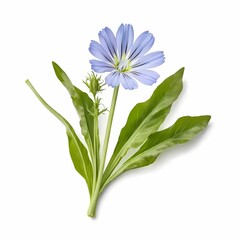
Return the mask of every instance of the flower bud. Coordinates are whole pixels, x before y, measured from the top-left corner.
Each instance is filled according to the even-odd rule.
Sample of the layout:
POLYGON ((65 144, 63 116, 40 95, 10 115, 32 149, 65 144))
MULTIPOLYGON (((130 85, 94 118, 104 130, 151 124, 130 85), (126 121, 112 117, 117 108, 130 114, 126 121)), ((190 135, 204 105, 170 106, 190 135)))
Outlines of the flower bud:
POLYGON ((90 74, 88 74, 87 78, 86 76, 86 81, 83 81, 93 95, 94 97, 100 92, 104 90, 103 87, 105 84, 104 85, 102 78, 101 80, 101 76, 99 76, 93 72, 90 74))

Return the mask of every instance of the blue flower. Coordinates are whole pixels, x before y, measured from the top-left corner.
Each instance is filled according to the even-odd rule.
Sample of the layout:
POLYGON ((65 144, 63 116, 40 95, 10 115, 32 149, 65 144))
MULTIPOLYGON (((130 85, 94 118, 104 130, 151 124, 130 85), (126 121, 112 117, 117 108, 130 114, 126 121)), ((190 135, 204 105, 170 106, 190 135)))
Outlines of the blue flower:
POLYGON ((134 31, 132 25, 128 24, 121 24, 115 36, 111 30, 107 27, 98 33, 100 43, 91 40, 89 50, 94 57, 100 60, 90 60, 92 70, 98 73, 111 72, 107 76, 105 80, 108 85, 114 87, 118 86, 120 83, 126 89, 136 89, 138 86, 137 80, 142 83, 147 85, 151 85, 156 82, 159 77, 159 74, 149 69, 156 67, 164 63, 164 55, 162 51, 159 51, 146 54, 152 47, 155 39, 153 35, 147 31, 143 32, 134 42, 134 31))

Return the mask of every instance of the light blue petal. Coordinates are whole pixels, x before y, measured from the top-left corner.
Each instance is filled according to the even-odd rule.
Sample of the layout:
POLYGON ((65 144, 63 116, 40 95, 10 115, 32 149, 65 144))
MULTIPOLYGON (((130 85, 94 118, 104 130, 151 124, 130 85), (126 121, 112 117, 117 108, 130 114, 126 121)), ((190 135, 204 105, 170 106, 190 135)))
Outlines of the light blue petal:
POLYGON ((106 61, 112 63, 113 61, 109 53, 97 42, 92 40, 90 44, 89 51, 90 51, 92 55, 99 59, 103 61, 106 61))
POLYGON ((127 54, 131 48, 133 44, 134 38, 134 33, 133 26, 129 24, 128 24, 126 29, 127 41, 127 45, 125 54, 127 55, 127 54))
POLYGON ((116 37, 117 41, 118 55, 119 59, 121 59, 123 55, 127 55, 128 52, 132 46, 134 38, 134 31, 132 25, 128 24, 121 24, 117 32, 116 37))
POLYGON ((143 70, 156 67, 164 63, 164 55, 162 51, 157 51, 159 52, 154 52, 146 55, 137 60, 132 66, 133 71, 143 70))
POLYGON ((142 70, 140 71, 135 71, 130 73, 130 75, 142 83, 146 85, 151 85, 155 83, 160 76, 157 72, 150 70, 142 70))
POLYGON ((148 36, 149 32, 150 31, 146 31, 144 32, 138 36, 138 37, 135 41, 132 47, 130 55, 137 47, 138 49, 138 47, 144 39, 148 36))
POLYGON ((103 47, 109 54, 114 60, 114 56, 117 56, 117 44, 116 39, 112 31, 107 27, 98 33, 100 42, 103 47))
POLYGON ((98 73, 110 72, 114 70, 114 67, 111 65, 105 62, 97 60, 90 60, 92 70, 98 73))
POLYGON ((134 59, 139 58, 145 54, 150 50, 153 45, 155 40, 154 36, 150 33, 144 33, 139 36, 139 37, 136 41, 134 45, 131 50, 130 54, 129 55, 129 60, 133 61, 134 59))
POLYGON ((127 74, 123 73, 120 73, 120 82, 125 89, 127 89, 132 90, 137 88, 138 86, 138 85, 135 79, 134 79, 127 74))
POLYGON ((117 44, 118 54, 118 58, 121 59, 122 57, 122 43, 124 32, 124 26, 125 25, 121 24, 118 29, 117 32, 116 36, 117 44))
POLYGON ((119 74, 120 76, 119 72, 115 71, 112 72, 108 75, 107 76, 105 79, 105 83, 106 82, 108 86, 115 87, 119 85, 120 81, 120 77, 119 74))

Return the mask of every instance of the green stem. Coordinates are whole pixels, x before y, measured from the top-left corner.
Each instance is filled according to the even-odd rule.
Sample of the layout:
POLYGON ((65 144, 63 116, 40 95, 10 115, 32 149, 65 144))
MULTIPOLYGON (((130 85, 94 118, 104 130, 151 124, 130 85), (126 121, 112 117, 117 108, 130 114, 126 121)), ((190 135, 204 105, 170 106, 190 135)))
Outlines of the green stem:
POLYGON ((91 197, 90 203, 88 211, 88 216, 93 217, 95 216, 95 212, 98 199, 100 191, 102 178, 103 173, 104 169, 107 152, 110 135, 112 124, 115 108, 118 94, 119 86, 118 86, 114 88, 114 90, 111 105, 108 119, 105 136, 103 147, 103 150, 100 163, 97 180, 95 188, 91 197))
POLYGON ((97 100, 95 96, 94 97, 94 103, 95 101, 94 108, 94 135, 93 152, 93 184, 92 193, 94 192, 97 180, 99 165, 99 148, 100 142, 99 138, 98 123, 98 116, 99 111, 97 103, 97 100))
POLYGON ((94 121, 94 149, 96 157, 96 170, 98 174, 99 166, 99 149, 100 145, 99 132, 99 125, 98 127, 99 121, 98 122, 99 112, 99 104, 96 102, 99 100, 95 99, 95 104, 94 121))

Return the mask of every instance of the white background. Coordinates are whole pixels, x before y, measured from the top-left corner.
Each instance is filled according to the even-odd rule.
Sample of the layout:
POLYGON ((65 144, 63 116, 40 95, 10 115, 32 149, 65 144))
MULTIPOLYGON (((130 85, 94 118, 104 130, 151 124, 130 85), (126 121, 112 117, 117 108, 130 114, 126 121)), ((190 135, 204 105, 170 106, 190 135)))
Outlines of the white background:
MULTIPOLYGON (((26 239, 110 239, 154 239, 173 240, 177 239, 194 240, 227 239, 240 240, 240 204, 239 109, 239 78, 240 48, 239 25, 240 19, 238 1, 156 1, 152 0, 131 2, 127 0, 117 1, 66 1, 0 0, 0 110, 0 240, 26 239), (92 57, 88 51, 90 40, 97 39, 98 31, 107 25, 115 32, 121 23, 131 23, 135 30, 135 36, 146 30, 152 32, 156 39, 153 50, 164 50, 166 57, 166 63, 157 69, 161 76, 158 83, 185 65, 184 91, 163 126, 170 126, 179 116, 190 115, 212 114, 211 126, 191 142, 165 152, 154 165, 127 173, 110 186, 102 196, 97 213, 97 218, 93 220, 86 216, 89 199, 85 183, 75 171, 69 156, 65 128, 38 101, 24 82, 28 78, 47 101, 77 128, 78 121, 67 92, 55 77, 51 64, 53 59, 67 72, 74 83, 86 91, 81 81, 90 70, 89 61, 92 57)), ((128 113, 135 104, 148 98, 157 85, 151 87, 141 86, 135 91, 120 90, 109 149, 109 157, 115 145, 119 132, 126 120, 128 113)), ((105 105, 109 107, 112 89, 108 88, 103 95, 105 105)), ((106 116, 100 120, 104 130, 106 116)))

